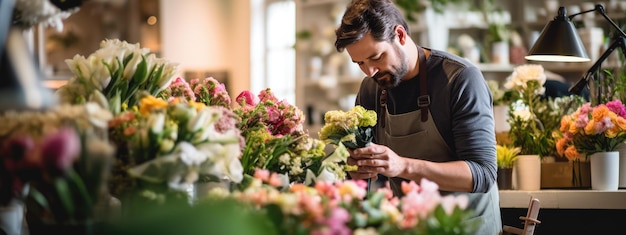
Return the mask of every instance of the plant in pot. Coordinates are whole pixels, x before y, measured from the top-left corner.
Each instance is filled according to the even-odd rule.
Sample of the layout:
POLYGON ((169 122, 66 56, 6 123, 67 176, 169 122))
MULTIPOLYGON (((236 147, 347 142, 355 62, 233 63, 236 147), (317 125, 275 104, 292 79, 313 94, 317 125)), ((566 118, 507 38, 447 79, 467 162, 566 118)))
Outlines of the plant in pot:
POLYGON ((552 130, 547 130, 537 115, 539 108, 545 105, 540 99, 546 89, 543 86, 546 80, 546 76, 542 65, 535 64, 518 65, 507 79, 504 87, 512 91, 516 101, 510 104, 509 109, 509 116, 507 120, 510 126, 510 130, 508 136, 514 146, 520 147, 521 149, 515 165, 515 172, 519 189, 526 190, 539 190, 541 174, 540 170, 541 166, 541 161, 540 157, 548 151, 552 134, 552 130))
POLYGON ((564 137, 558 140, 557 145, 557 150, 569 159, 577 159, 583 156, 590 159, 591 169, 591 185, 592 189, 606 190, 617 190, 618 186, 619 157, 618 146, 626 140, 626 108, 620 100, 615 100, 600 104, 594 106, 590 103, 586 103, 573 113, 562 117, 560 129, 564 137))
POLYGON ((506 145, 501 145, 497 144, 496 147, 497 165, 498 169, 497 170, 497 181, 499 189, 512 189, 512 173, 515 160, 520 152, 522 148, 506 145))

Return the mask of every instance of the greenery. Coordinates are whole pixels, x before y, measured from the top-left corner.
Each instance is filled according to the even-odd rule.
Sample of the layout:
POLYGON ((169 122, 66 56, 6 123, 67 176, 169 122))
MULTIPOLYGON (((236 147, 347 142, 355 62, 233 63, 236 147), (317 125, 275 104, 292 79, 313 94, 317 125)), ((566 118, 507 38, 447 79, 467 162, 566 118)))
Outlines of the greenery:
MULTIPOLYGON (((412 13, 420 13, 424 11, 428 6, 424 2, 426 1, 416 0, 395 0, 395 4, 401 9, 405 11, 406 19, 410 22, 417 22, 417 20, 412 13)), ((460 3, 464 0, 430 0, 430 5, 434 10, 436 12, 441 13, 447 5, 455 3, 460 3)))
POLYGON ((516 67, 513 73, 507 79, 506 87, 516 92, 517 101, 510 104, 509 111, 509 117, 507 121, 510 125, 509 137, 514 145, 522 148, 520 154, 538 154, 543 157, 542 153, 546 153, 550 147, 550 142, 551 130, 546 129, 540 119, 537 118, 538 108, 544 104, 541 101, 541 96, 545 89, 543 85, 546 79, 542 65, 533 65, 529 64, 516 67))
POLYGON ((520 153, 521 149, 520 147, 516 147, 504 145, 496 145, 497 160, 497 164, 498 168, 513 168, 515 160, 516 160, 519 153, 520 153))

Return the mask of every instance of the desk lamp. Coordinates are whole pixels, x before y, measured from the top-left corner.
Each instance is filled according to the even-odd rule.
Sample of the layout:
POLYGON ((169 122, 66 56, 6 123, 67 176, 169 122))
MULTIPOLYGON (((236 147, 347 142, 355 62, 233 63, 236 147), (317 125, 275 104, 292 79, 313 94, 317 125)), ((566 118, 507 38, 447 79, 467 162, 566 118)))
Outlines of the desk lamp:
POLYGON ((616 48, 620 47, 623 53, 626 53, 626 35, 615 22, 608 17, 603 6, 598 3, 594 9, 584 11, 568 16, 564 7, 561 6, 558 11, 558 15, 544 27, 540 36, 525 58, 529 60, 546 61, 573 62, 586 62, 590 60, 582 43, 572 22, 572 18, 578 15, 595 11, 601 15, 614 27, 617 32, 613 42, 609 47, 581 78, 573 85, 569 89, 569 93, 580 95, 582 91, 588 84, 590 79, 593 79, 593 74, 597 72, 601 65, 616 48))

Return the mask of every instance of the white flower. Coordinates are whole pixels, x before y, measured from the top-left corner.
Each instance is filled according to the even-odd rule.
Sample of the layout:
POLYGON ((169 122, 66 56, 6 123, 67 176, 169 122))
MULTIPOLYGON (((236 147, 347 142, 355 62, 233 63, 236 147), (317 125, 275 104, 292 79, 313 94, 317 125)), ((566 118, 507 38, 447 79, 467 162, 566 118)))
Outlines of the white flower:
POLYGON ((518 90, 527 88, 527 83, 532 80, 536 80, 539 84, 539 87, 543 87, 547 78, 542 65, 534 64, 527 64, 516 67, 512 74, 508 77, 504 87, 508 89, 513 89, 518 90))
POLYGON ((243 179, 243 168, 239 159, 241 152, 241 150, 237 139, 233 139, 232 143, 204 143, 196 148, 209 157, 210 164, 204 164, 200 171, 202 173, 213 175, 221 178, 225 176, 232 180, 233 182, 238 183, 243 179))
POLYGON ((470 49, 475 47, 476 45, 475 41, 474 40, 470 35, 466 34, 463 34, 458 37, 457 42, 460 48, 463 49, 470 49))
POLYGON ((335 182, 337 179, 337 177, 334 173, 330 171, 325 167, 323 167, 319 175, 316 177, 316 181, 331 182, 335 182))
POLYGON ((520 118, 521 120, 528 121, 533 119, 533 118, 530 112, 527 108, 521 108, 523 109, 518 109, 514 110, 513 115, 520 118))
POLYGON ((85 104, 85 108, 86 112, 88 115, 86 116, 91 124, 96 127, 103 129, 106 129, 108 126, 108 122, 113 119, 113 114, 106 108, 96 103, 92 102, 89 102, 85 104))
POLYGON ((180 155, 179 155, 182 162, 189 166, 199 165, 205 161, 206 161, 208 157, 205 153, 198 150, 191 144, 183 141, 183 142, 179 143, 178 146, 180 150, 180 155))
POLYGON ((15 3, 15 8, 17 12, 15 22, 20 25, 27 28, 35 25, 41 23, 45 26, 53 27, 56 31, 61 32, 63 29, 63 24, 62 20, 67 18, 74 12, 78 11, 78 8, 67 11, 62 11, 47 0, 17 0, 15 3))
POLYGON ((165 113, 159 112, 155 113, 153 113, 149 116, 148 120, 148 124, 150 127, 151 132, 155 134, 159 134, 164 131, 165 119, 165 113))

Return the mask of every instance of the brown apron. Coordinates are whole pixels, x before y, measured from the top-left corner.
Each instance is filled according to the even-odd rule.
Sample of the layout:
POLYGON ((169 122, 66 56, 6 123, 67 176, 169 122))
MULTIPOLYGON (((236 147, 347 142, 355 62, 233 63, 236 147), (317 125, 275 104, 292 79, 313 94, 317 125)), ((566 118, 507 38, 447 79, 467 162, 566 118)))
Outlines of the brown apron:
MULTIPOLYGON (((420 109, 412 112, 395 115, 390 114, 386 107, 386 102, 381 102, 383 115, 382 125, 377 125, 377 137, 379 144, 387 146, 401 156, 410 158, 427 160, 437 162, 441 162, 457 160, 451 157, 455 154, 448 146, 439 132, 428 109, 425 96, 428 96, 426 89, 422 88, 419 100, 420 105, 420 109), (425 110, 423 104, 427 105, 425 110), (423 118, 422 113, 426 114, 423 118)), ((498 234, 502 227, 499 209, 499 197, 497 185, 495 183, 488 193, 466 193, 456 192, 451 194, 468 194, 469 200, 468 209, 473 210, 477 216, 470 220, 474 220, 479 224, 479 229, 476 234, 498 234)), ((423 49, 418 48, 420 64, 420 87, 426 87, 426 63, 423 49)), ((400 186, 401 182, 407 179, 395 178, 389 178, 390 185, 395 195, 401 196, 402 194, 400 186)), ((452 192, 442 192, 443 196, 452 192)))

